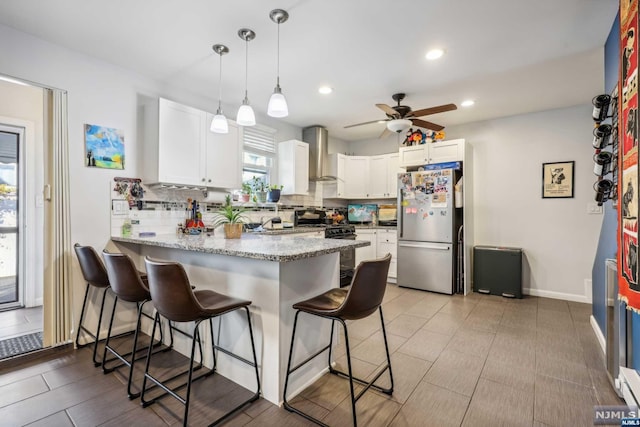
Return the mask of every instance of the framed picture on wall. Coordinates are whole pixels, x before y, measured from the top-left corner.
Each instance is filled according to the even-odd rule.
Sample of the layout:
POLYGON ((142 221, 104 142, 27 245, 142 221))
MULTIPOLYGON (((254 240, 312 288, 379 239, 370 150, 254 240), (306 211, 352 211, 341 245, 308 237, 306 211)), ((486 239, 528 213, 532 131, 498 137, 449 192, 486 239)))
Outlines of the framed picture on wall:
POLYGON ((85 166, 92 167, 112 169, 124 169, 124 133, 122 130, 91 124, 84 124, 85 148, 85 166))
POLYGON ((542 168, 542 198, 574 198, 574 161, 564 161, 566 162, 543 163, 542 168))

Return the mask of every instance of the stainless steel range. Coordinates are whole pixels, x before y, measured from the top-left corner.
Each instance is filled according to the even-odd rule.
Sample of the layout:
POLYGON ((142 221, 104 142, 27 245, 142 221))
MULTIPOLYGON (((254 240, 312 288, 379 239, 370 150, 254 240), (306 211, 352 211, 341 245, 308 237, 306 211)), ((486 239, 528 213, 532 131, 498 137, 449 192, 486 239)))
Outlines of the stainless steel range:
MULTIPOLYGON (((325 232, 325 238, 332 239, 356 240, 355 226, 347 224, 333 224, 331 220, 326 218, 326 211, 311 208, 303 210, 296 210, 294 213, 294 226, 299 227, 307 227, 324 228, 325 232)), ((353 272, 355 268, 355 248, 340 250, 340 286, 342 287, 350 285, 353 276, 353 272)))

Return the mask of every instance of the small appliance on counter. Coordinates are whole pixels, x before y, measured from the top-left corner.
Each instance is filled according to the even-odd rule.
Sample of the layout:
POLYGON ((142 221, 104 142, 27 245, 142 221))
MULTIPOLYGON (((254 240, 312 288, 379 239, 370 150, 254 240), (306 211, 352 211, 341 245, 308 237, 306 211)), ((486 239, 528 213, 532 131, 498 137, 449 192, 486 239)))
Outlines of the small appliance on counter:
POLYGON ((383 226, 397 226, 397 205, 380 205, 378 209, 378 225, 383 226))
POLYGON ((326 216, 326 212, 324 210, 313 208, 308 208, 304 209, 294 210, 294 227, 306 227, 320 226, 325 225, 326 216))

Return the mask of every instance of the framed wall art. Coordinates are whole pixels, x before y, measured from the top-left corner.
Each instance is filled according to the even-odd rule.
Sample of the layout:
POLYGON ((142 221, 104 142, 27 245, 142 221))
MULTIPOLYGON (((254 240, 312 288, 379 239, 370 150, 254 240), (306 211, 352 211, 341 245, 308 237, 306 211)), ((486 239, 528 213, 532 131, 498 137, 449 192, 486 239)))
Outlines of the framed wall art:
POLYGON ((85 148, 85 166, 112 169, 124 169, 124 131, 97 125, 84 124, 85 148))
POLYGON ((542 198, 574 198, 574 161, 564 161, 566 162, 543 163, 542 168, 542 198))

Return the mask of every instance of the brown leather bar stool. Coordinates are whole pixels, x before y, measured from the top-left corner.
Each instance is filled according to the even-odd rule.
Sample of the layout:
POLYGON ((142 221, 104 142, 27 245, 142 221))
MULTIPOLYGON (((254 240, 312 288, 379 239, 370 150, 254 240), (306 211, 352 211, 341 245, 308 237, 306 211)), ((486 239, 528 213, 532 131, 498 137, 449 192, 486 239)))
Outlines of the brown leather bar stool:
MULTIPOLYGON (((121 366, 125 365, 129 367, 129 371, 127 387, 127 393, 130 400, 137 397, 141 394, 132 392, 132 381, 135 361, 144 358, 147 353, 136 354, 147 349, 147 346, 138 350, 138 341, 142 315, 152 320, 152 316, 143 311, 144 305, 152 300, 146 283, 147 277, 141 277, 131 258, 125 254, 119 253, 110 253, 105 250, 103 254, 111 289, 115 296, 103 355, 102 366, 104 374, 111 372, 121 366), (137 304, 137 322, 134 330, 133 347, 129 353, 121 353, 110 345, 116 308, 120 300, 137 304), (118 360, 122 363, 108 368, 107 363, 118 360), (112 353, 115 357, 107 360, 107 352, 112 353)), ((155 328, 148 348, 154 347, 153 340, 155 333, 155 328)), ((160 334, 160 340, 155 346, 162 345, 162 328, 160 334)))
MULTIPOLYGON (((150 292, 157 310, 153 330, 154 332, 161 316, 173 322, 195 322, 188 370, 182 373, 161 381, 149 373, 152 352, 148 351, 141 397, 141 401, 144 407, 152 404, 162 397, 168 394, 174 397, 185 406, 183 421, 184 426, 188 425, 189 402, 192 382, 213 374, 216 369, 216 349, 247 364, 255 369, 256 379, 257 384, 255 393, 247 400, 241 403, 221 417, 211 423, 210 426, 219 424, 246 405, 258 399, 260 394, 260 381, 249 309, 250 301, 229 297, 210 290, 193 290, 184 269, 181 264, 172 262, 163 262, 152 260, 147 257, 145 261, 148 275, 150 292), (239 309, 244 309, 246 313, 252 349, 253 361, 250 361, 215 344, 212 319, 239 309), (213 369, 193 379, 195 346, 200 336, 200 324, 209 320, 209 329, 212 346, 213 362, 213 369), (145 401, 146 383, 148 379, 163 389, 165 393, 149 401, 145 401), (164 384, 184 374, 188 375, 186 383, 176 387, 170 388, 164 384), (186 385, 186 393, 184 398, 176 392, 186 385)), ((202 366, 202 356, 199 364, 202 366)))
POLYGON ((348 378, 350 383, 350 392, 353 421, 353 425, 357 427, 356 404, 357 400, 371 387, 391 396, 393 389, 393 377, 384 321, 381 305, 385 293, 388 270, 392 255, 388 254, 380 259, 361 262, 355 271, 350 288, 336 288, 310 299, 294 304, 293 307, 296 311, 283 394, 283 401, 285 409, 296 413, 319 425, 326 426, 321 421, 291 406, 287 400, 287 388, 290 375, 298 369, 325 351, 329 350, 328 364, 330 373, 348 378), (387 359, 387 364, 368 382, 353 376, 351 362, 349 341, 346 320, 355 320, 367 317, 377 310, 379 311, 387 359), (332 320, 331 335, 329 344, 294 367, 291 368, 294 343, 298 317, 301 312, 332 320), (331 367, 331 353, 335 321, 340 322, 344 329, 348 373, 341 372, 331 367), (391 382, 389 388, 383 388, 374 384, 387 369, 391 382), (354 392, 354 381, 365 386, 356 396, 354 392))
POLYGON ((86 285, 86 288, 77 331, 75 343, 77 348, 81 348, 91 343, 80 344, 79 340, 82 332, 93 338, 93 361, 95 366, 99 366, 102 362, 97 360, 97 347, 99 339, 102 318, 104 309, 106 293, 110 285, 107 273, 103 264, 93 247, 89 246, 82 246, 76 242, 74 247, 86 285), (102 290, 102 296, 97 327, 95 333, 89 330, 83 323, 86 310, 90 286, 102 290))

